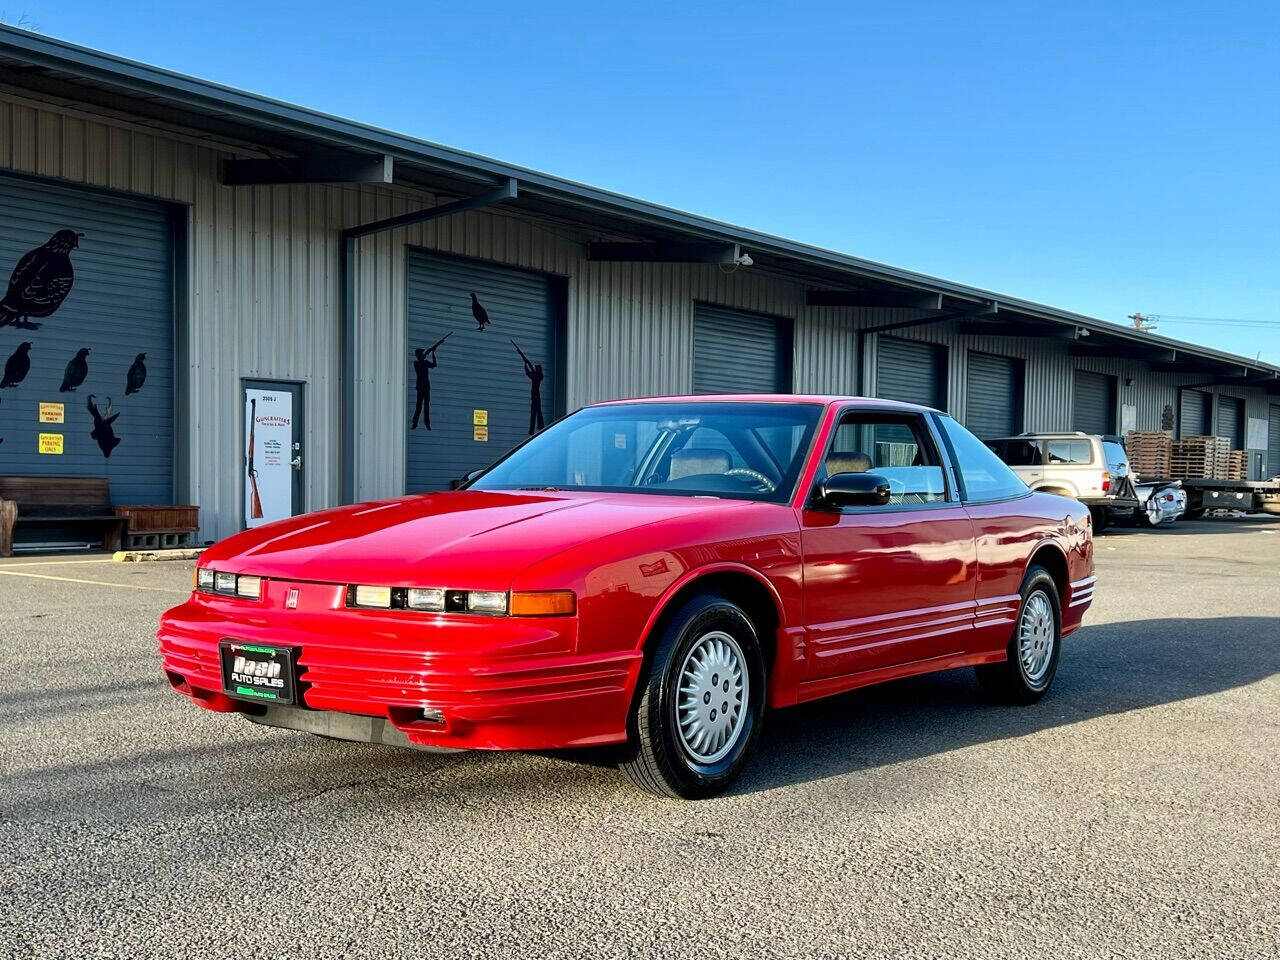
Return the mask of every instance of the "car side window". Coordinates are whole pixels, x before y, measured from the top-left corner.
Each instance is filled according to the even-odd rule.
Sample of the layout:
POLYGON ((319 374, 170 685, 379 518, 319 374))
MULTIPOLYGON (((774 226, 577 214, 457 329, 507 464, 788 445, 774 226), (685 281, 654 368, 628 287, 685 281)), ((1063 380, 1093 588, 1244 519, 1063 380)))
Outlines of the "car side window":
POLYGON ((950 446, 961 483, 964 501, 971 502, 1006 499, 1027 493, 1028 488, 1025 482, 978 438, 948 416, 940 415, 936 418, 950 446))
POLYGON ((1043 452, 1041 446, 1035 441, 1015 439, 991 441, 988 445, 1008 466, 1040 466, 1043 462, 1043 452))
POLYGON ((1048 440, 1047 445, 1047 457, 1046 462, 1051 465, 1086 465, 1092 462, 1092 452, 1090 443, 1086 440, 1048 440))
POLYGON ((922 417, 908 414, 881 413, 872 411, 850 411, 843 415, 835 431, 824 462, 826 474, 868 472, 884 477, 890 485, 890 506, 944 502, 947 498, 945 478, 941 460, 922 417))

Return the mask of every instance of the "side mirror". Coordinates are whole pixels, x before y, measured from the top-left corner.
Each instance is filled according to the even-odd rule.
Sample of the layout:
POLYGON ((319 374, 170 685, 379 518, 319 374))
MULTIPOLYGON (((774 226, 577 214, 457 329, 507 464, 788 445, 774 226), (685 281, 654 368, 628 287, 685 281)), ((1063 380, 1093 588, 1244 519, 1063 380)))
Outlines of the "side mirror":
POLYGON ((857 506, 879 506, 889 503, 891 494, 890 482, 883 476, 873 473, 859 473, 846 472, 834 474, 819 486, 818 495, 821 502, 832 507, 857 506))
POLYGON ((481 469, 475 469, 465 474, 460 478, 456 478, 450 481, 450 490, 456 490, 460 489, 480 475, 484 471, 481 469))

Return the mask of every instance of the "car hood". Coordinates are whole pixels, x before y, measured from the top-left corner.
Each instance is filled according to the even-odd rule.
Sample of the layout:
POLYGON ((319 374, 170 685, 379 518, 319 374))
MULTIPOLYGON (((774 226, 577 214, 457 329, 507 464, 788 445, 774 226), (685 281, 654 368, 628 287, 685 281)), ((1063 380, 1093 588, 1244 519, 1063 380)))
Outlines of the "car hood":
POLYGON ((208 549, 200 560, 221 570, 277 578, 318 582, 448 586, 473 589, 506 589, 514 575, 535 562, 588 541, 671 518, 745 505, 740 501, 633 494, 547 493, 452 491, 337 508, 264 525, 226 539, 208 549))

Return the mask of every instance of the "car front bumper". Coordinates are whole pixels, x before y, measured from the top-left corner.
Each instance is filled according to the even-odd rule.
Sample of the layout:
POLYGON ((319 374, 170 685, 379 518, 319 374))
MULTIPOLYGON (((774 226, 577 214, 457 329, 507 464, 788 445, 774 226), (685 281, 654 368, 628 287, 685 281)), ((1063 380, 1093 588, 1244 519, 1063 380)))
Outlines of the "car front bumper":
MULTIPOLYGON (((219 644, 226 639, 293 649, 297 673, 297 707, 280 710, 321 711, 385 720, 396 736, 353 736, 328 732, 340 738, 395 742, 401 734, 411 745, 447 749, 546 749, 620 742, 626 738, 626 719, 641 663, 640 650, 583 655, 576 652, 576 617, 514 618, 346 609, 341 585, 264 581, 264 598, 258 602, 196 594, 164 615, 157 633, 165 674, 172 688, 210 711, 242 713, 270 725, 310 730, 307 722, 272 722, 273 714, 262 703, 234 698, 223 692, 219 644), (284 609, 283 595, 292 588, 305 597, 295 609, 284 609)), ((296 720, 289 711, 274 719, 296 720)))

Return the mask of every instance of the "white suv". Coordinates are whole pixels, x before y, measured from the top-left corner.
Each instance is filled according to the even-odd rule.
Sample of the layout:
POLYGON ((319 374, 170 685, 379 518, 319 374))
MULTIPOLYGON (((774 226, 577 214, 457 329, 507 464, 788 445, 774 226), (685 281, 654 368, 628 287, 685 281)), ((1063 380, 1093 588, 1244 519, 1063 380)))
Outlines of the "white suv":
POLYGON ((1101 531, 1113 516, 1132 517, 1142 504, 1129 478, 1128 456, 1122 443, 1115 439, 1077 432, 1027 434, 988 441, 988 446, 1034 490, 1056 493, 1076 499, 1086 504, 1092 512, 1095 530, 1101 531))

